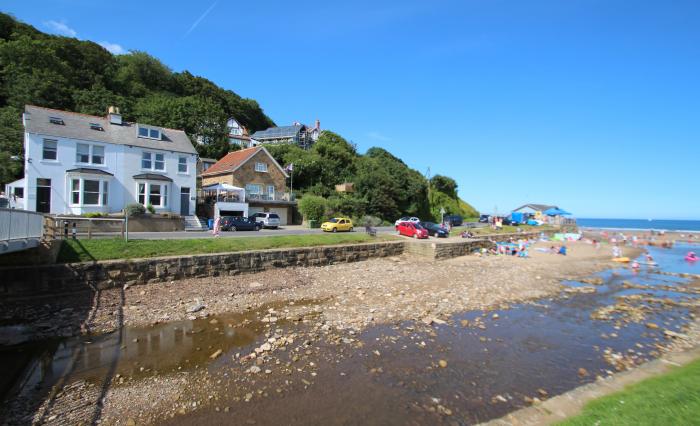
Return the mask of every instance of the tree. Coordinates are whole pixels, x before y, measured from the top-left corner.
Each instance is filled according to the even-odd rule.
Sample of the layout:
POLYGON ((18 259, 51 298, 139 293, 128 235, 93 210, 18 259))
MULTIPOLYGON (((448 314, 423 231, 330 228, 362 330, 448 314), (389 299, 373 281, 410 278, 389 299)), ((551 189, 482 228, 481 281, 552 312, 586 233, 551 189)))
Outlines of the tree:
POLYGON ((455 180, 449 177, 437 174, 430 179, 430 183, 432 188, 445 194, 453 198, 457 198, 457 188, 458 186, 455 180))
POLYGON ((17 108, 11 107, 0 108, 0 184, 8 183, 20 178, 23 167, 23 134, 21 122, 21 113, 17 108))

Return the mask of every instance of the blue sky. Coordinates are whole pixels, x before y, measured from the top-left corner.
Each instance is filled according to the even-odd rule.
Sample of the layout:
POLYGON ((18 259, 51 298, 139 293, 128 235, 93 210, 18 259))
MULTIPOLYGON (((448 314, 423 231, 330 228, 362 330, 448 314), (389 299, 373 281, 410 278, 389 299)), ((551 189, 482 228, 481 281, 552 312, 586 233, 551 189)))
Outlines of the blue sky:
POLYGON ((385 1, 323 2, 302 1, 218 2, 51 0, 4 0, 1 9, 44 31, 102 42, 114 51, 143 50, 157 57, 174 70, 190 70, 242 95, 256 99, 277 124, 320 119, 323 128, 334 130, 356 144, 361 152, 372 146, 383 146, 418 170, 456 177, 462 197, 483 211, 508 210, 526 202, 555 203, 581 217, 680 218, 700 219, 700 187, 698 177, 700 146, 700 1, 530 0, 385 1))

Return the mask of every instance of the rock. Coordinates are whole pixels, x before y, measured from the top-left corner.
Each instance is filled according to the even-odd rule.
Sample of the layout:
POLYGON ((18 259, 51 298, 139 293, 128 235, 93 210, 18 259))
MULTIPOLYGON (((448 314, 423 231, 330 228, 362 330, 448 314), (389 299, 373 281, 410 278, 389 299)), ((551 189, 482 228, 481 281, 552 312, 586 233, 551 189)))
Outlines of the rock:
POLYGON ((431 325, 433 323, 433 319, 428 317, 426 317, 421 320, 424 324, 429 325, 431 325))
POLYGON ((499 317, 500 317, 498 313, 494 313, 492 316, 492 319, 499 319, 499 317))
POLYGON ((261 370, 261 368, 255 365, 253 366, 251 366, 248 370, 249 373, 256 374, 260 372, 261 370))
POLYGON ((460 321, 461 325, 464 327, 468 327, 470 323, 469 322, 468 320, 464 319, 460 321))
POLYGON ((439 362, 438 363, 441 368, 446 368, 448 364, 446 360, 439 360, 439 362))
POLYGON ((689 336, 685 334, 679 333, 669 330, 664 330, 664 335, 671 338, 677 338, 685 340, 689 340, 689 336))
POLYGON ((218 324, 218 320, 214 318, 215 319, 210 320, 209 323, 213 325, 218 324))
POLYGON ((540 388, 538 389, 537 390, 537 391, 540 395, 544 397, 548 396, 548 392, 545 390, 541 388, 540 388))
POLYGON ((270 351, 272 348, 271 344, 266 342, 260 346, 260 349, 263 351, 270 351))
POLYGON ((132 418, 128 418, 126 422, 126 425, 129 426, 135 426, 136 424, 135 420, 132 418))
POLYGON ((223 352, 223 350, 221 349, 219 349, 212 354, 210 356, 211 359, 215 359, 220 356, 223 352))
POLYGON ((657 329, 660 327, 657 324, 649 322, 650 323, 646 323, 646 327, 650 329, 657 329))
POLYGON ((257 288, 262 287, 262 284, 258 282, 252 282, 249 284, 249 288, 257 288))
POLYGON ((589 375, 588 371, 584 368, 579 368, 578 371, 578 375, 581 377, 585 377, 589 375))
POLYGON ((192 305, 187 309, 187 313, 193 313, 198 312, 204 309, 205 309, 206 306, 203 304, 198 302, 192 305))

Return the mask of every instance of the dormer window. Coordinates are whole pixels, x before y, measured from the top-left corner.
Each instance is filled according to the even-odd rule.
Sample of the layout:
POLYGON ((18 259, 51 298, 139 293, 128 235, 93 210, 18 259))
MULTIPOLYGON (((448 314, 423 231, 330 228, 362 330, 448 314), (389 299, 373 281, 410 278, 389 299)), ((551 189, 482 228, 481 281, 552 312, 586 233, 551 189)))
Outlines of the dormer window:
POLYGON ((158 129, 148 127, 141 125, 139 125, 138 130, 138 136, 141 137, 159 140, 161 139, 161 131, 158 129))
POLYGON ((49 117, 49 122, 53 124, 60 125, 65 125, 65 123, 63 119, 58 117, 49 117))
POLYGON ((104 129, 100 124, 96 123, 90 123, 90 128, 93 130, 100 131, 104 131, 104 129))

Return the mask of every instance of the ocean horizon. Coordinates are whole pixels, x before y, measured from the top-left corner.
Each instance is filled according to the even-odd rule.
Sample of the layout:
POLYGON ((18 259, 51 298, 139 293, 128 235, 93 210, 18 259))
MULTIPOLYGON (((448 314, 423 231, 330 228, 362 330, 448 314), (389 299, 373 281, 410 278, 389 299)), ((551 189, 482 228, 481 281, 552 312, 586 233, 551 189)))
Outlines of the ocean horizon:
POLYGON ((656 230, 696 232, 700 232, 700 220, 679 220, 657 219, 624 219, 602 218, 577 218, 576 220, 578 225, 585 228, 625 229, 636 230, 656 230))

